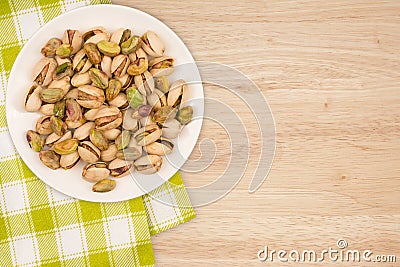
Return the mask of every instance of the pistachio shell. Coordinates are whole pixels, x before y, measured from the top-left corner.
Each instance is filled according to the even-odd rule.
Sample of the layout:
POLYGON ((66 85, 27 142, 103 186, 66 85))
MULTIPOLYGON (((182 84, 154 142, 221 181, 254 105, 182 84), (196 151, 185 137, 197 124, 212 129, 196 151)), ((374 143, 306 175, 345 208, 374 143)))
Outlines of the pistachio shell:
POLYGON ((40 85, 46 86, 51 82, 53 75, 54 72, 57 66, 57 62, 52 58, 47 58, 45 57, 40 60, 35 66, 33 70, 32 76, 32 80, 36 82, 40 85))
POLYGON ((70 45, 72 49, 71 54, 75 54, 78 52, 82 45, 83 37, 82 39, 82 35, 78 30, 74 30, 68 29, 64 32, 63 38, 63 42, 64 44, 68 44, 70 45))
POLYGON ((100 43, 98 42, 105 40, 103 41, 108 41, 109 39, 109 35, 104 33, 101 33, 97 34, 89 38, 85 43, 86 44, 95 44, 100 43))
POLYGON ((140 47, 141 43, 140 38, 139 36, 132 36, 125 41, 121 43, 121 50, 122 54, 127 55, 133 52, 140 47))
POLYGON ((109 39, 111 35, 104 27, 100 26, 95 26, 86 31, 82 36, 84 41, 86 42, 91 38, 96 35, 100 35, 105 36, 105 39, 109 39))
POLYGON ((131 135, 129 131, 125 130, 123 130, 119 136, 115 139, 115 145, 116 145, 118 150, 121 150, 127 147, 130 141, 131 135))
POLYGON ((136 148, 129 148, 129 147, 122 150, 120 150, 115 154, 116 158, 123 160, 129 161, 133 161, 141 157, 142 155, 142 151, 136 148))
POLYGON ((180 132, 180 128, 181 124, 176 120, 174 119, 172 119, 167 121, 162 124, 162 136, 169 139, 173 139, 177 137, 178 136, 180 132))
POLYGON ((136 139, 138 145, 142 146, 150 144, 155 141, 161 137, 161 129, 156 125, 149 125, 140 129, 134 134, 134 138, 136 139))
POLYGON ((65 121, 66 124, 69 129, 75 129, 81 126, 85 123, 86 123, 86 120, 83 116, 80 120, 74 121, 69 120, 71 119, 66 118, 65 121))
POLYGON ((64 155, 72 153, 77 150, 78 144, 78 140, 76 139, 69 139, 65 140, 55 144, 52 149, 55 152, 60 155, 64 155))
POLYGON ((167 99, 165 94, 161 91, 157 89, 155 89, 153 93, 147 96, 147 98, 148 104, 152 107, 156 109, 160 109, 162 107, 167 105, 167 99))
POLYGON ((167 105, 172 107, 176 107, 178 106, 185 101, 185 95, 188 89, 187 90, 187 85, 185 81, 181 80, 177 80, 172 84, 170 89, 168 93, 167 100, 167 105))
POLYGON ((94 85, 102 89, 106 89, 108 86, 108 77, 106 73, 100 70, 95 68, 91 68, 89 71, 89 75, 94 85))
POLYGON ((45 144, 51 147, 55 144, 61 142, 65 140, 73 138, 72 137, 72 132, 70 131, 66 131, 64 135, 60 136, 55 133, 51 133, 46 139, 45 144))
POLYGON ((111 68, 112 65, 112 61, 111 57, 107 56, 103 56, 103 58, 101 62, 101 70, 105 73, 107 74, 108 78, 110 78, 112 77, 111 68))
POLYGON ((115 98, 110 101, 108 101, 108 104, 111 106, 117 107, 121 109, 121 110, 126 108, 130 105, 129 104, 127 97, 125 93, 119 93, 115 98))
POLYGON ((168 78, 165 76, 155 77, 155 84, 156 88, 158 88, 161 92, 166 93, 169 91, 170 85, 168 78))
POLYGON ((40 97, 40 93, 42 89, 42 86, 32 85, 27 94, 25 100, 25 110, 29 112, 34 112, 39 110, 42 104, 42 101, 40 97))
POLYGON ((39 153, 39 157, 43 164, 50 168, 54 170, 59 168, 60 166, 60 162, 59 164, 60 158, 59 154, 58 156, 54 151, 48 150, 44 150, 46 151, 42 151, 39 153))
POLYGON ((44 145, 45 141, 39 134, 31 130, 29 130, 26 135, 26 138, 29 144, 33 151, 38 152, 40 152, 42 149, 44 145))
POLYGON ((112 129, 103 131, 104 138, 105 137, 107 138, 105 139, 111 140, 115 140, 120 134, 121 132, 122 131, 116 128, 112 129))
POLYGON ((149 153, 147 154, 159 155, 161 156, 169 154, 172 152, 174 145, 170 140, 164 138, 160 138, 154 142, 144 147, 145 152, 149 153))
POLYGON ((152 59, 149 63, 150 68, 150 72, 154 78, 155 77, 167 76, 173 73, 174 69, 174 59, 171 57, 163 56, 156 58, 152 59))
POLYGON ((110 144, 108 148, 108 149, 101 151, 101 157, 100 157, 102 161, 106 161, 108 162, 113 160, 117 157, 116 156, 118 150, 116 145, 114 144, 110 144))
POLYGON ((107 168, 107 164, 103 162, 96 162, 98 163, 93 163, 87 164, 84 168, 82 173, 82 177, 86 180, 90 182, 96 182, 100 181, 109 177, 110 172, 107 168))
POLYGON ((104 91, 96 87, 88 85, 85 85, 78 87, 78 97, 77 102, 83 107, 92 109, 96 109, 102 106, 105 100, 104 91))
POLYGON ((48 86, 48 88, 57 88, 63 90, 63 93, 64 95, 67 94, 71 86, 70 82, 71 80, 72 79, 68 76, 66 76, 58 80, 53 80, 48 86))
POLYGON ((123 117, 123 123, 122 127, 127 130, 134 131, 138 130, 139 128, 139 123, 138 119, 134 118, 132 118, 132 115, 134 111, 133 109, 127 109, 123 117))
POLYGON ((89 141, 83 141, 77 149, 80 156, 83 161, 90 163, 95 163, 100 157, 100 151, 94 144, 89 141))
POLYGON ((62 40, 61 40, 57 38, 50 38, 45 45, 41 50, 41 53, 46 57, 51 57, 55 56, 57 48, 62 44, 62 40))
POLYGON ((106 99, 107 101, 111 101, 116 98, 116 97, 120 92, 122 88, 122 86, 121 82, 115 79, 111 79, 109 82, 108 86, 106 90, 106 99))
POLYGON ((160 156, 156 155, 147 155, 138 159, 134 162, 135 170, 140 173, 145 174, 152 174, 160 170, 160 169, 162 165, 162 159, 160 156))
POLYGON ((83 140, 89 137, 90 131, 90 130, 95 128, 95 123, 93 122, 86 122, 86 123, 79 127, 74 131, 73 137, 79 140, 83 140))
POLYGON ((70 90, 69 90, 67 94, 65 96, 66 99, 69 99, 67 98, 77 100, 78 98, 79 92, 78 88, 74 88, 70 90))
POLYGON ((61 168, 66 169, 70 169, 74 167, 79 161, 80 158, 78 152, 76 151, 70 154, 65 155, 61 155, 60 160, 60 164, 61 168))
POLYGON ((83 85, 87 85, 91 83, 91 80, 88 72, 84 73, 78 73, 73 76, 71 80, 71 84, 76 87, 82 86, 83 85))
POLYGON ((136 76, 134 76, 134 81, 136 86, 142 95, 150 95, 154 90, 154 80, 150 73, 147 71, 146 71, 141 74, 136 76))
POLYGON ((125 55, 118 55, 114 58, 113 58, 111 66, 111 73, 113 73, 116 77, 120 77, 125 75, 130 62, 129 58, 125 55))
POLYGON ((131 86, 133 80, 133 76, 129 75, 130 74, 126 74, 120 77, 116 76, 116 80, 117 78, 120 82, 121 80, 122 86, 122 90, 124 90, 128 88, 130 86, 131 86))
POLYGON ((54 131, 51 128, 50 120, 50 116, 43 116, 38 119, 36 125, 36 132, 40 133, 38 134, 46 135, 50 134, 54 131))
POLYGON ((64 92, 62 89, 56 88, 44 88, 46 89, 42 89, 39 94, 40 98, 43 102, 50 103, 55 103, 60 100, 64 97, 64 92))
POLYGON ((109 144, 107 139, 106 139, 101 131, 96 129, 92 129, 91 131, 90 129, 90 133, 89 137, 91 142, 98 148, 102 151, 107 149, 109 144))
POLYGON ((86 54, 84 49, 80 49, 82 50, 79 50, 75 56, 74 56, 72 64, 73 70, 74 70, 80 73, 84 73, 86 72, 91 68, 92 64, 88 58, 86 54))
POLYGON ((122 177, 128 174, 133 164, 124 160, 121 160, 117 158, 115 159, 109 163, 108 168, 110 171, 111 176, 118 178, 122 177))
POLYGON ((100 193, 112 191, 116 187, 116 183, 114 180, 108 179, 104 179, 98 182, 94 185, 93 184, 92 191, 95 192, 102 192, 100 193))
POLYGON ((108 130, 113 129, 119 126, 122 122, 122 115, 118 108, 109 106, 98 111, 95 117, 96 128, 100 130, 108 130))
POLYGON ((131 34, 131 30, 129 29, 119 28, 121 29, 116 30, 111 36, 110 41, 115 43, 120 44, 125 41, 129 38, 131 34))
POLYGON ((53 115, 53 116, 50 117, 50 126, 53 132, 60 136, 64 135, 67 129, 67 126, 65 122, 61 119, 53 115))
POLYGON ((151 31, 147 31, 142 37, 142 46, 143 50, 151 56, 155 57, 159 57, 163 55, 165 48, 163 43, 157 34, 151 31))
POLYGON ((103 105, 98 108, 89 109, 84 115, 85 118, 90 121, 94 121, 96 118, 96 114, 97 116, 98 111, 104 108, 106 108, 106 106, 103 106, 103 105))
POLYGON ((40 107, 40 112, 44 115, 52 115, 54 114, 53 109, 54 111, 54 104, 45 104, 40 107))
POLYGON ((157 123, 163 123, 167 120, 174 118, 176 118, 175 117, 177 113, 177 109, 174 108, 170 106, 164 106, 156 110, 152 115, 152 121, 156 122, 157 123))

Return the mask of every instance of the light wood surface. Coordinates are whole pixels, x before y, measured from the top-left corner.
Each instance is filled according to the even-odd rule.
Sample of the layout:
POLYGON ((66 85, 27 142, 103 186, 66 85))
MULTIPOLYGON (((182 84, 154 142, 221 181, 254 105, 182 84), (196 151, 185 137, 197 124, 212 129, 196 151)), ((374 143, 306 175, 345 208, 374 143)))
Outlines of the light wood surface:
MULTIPOLYGON (((247 190, 256 165, 256 156, 252 156, 245 175, 233 191, 217 202, 196 209, 198 217, 192 221, 153 237, 157 266, 265 266, 271 263, 257 261, 257 251, 267 245, 272 249, 298 250, 335 248, 337 239, 343 238, 349 243, 349 249, 370 249, 376 254, 397 254, 397 262, 400 261, 400 24, 400 1, 356 0, 325 1, 321 0, 253 1, 141 1, 113 0, 113 4, 121 4, 137 8, 162 20, 182 38, 197 60, 218 62, 235 67, 253 80, 268 99, 276 124, 277 150, 271 171, 266 181, 256 193, 249 194, 247 190)), ((199 140, 209 138, 217 144, 217 154, 213 165, 199 173, 182 173, 187 186, 196 186, 206 184, 220 175, 226 167, 229 156, 229 143, 221 127, 206 120, 199 140)), ((227 97, 225 91, 205 85, 205 94, 228 104, 246 120, 252 120, 250 113, 239 99, 227 97)), ((252 151, 257 157, 259 135, 256 128, 246 121, 252 151)), ((395 264, 351 263, 347 266, 395 266, 395 264)), ((196 149, 191 158, 199 158, 201 153, 196 149)), ((328 259, 325 264, 339 266, 345 263, 332 264, 328 259)), ((281 264, 290 267, 293 263, 281 264)))

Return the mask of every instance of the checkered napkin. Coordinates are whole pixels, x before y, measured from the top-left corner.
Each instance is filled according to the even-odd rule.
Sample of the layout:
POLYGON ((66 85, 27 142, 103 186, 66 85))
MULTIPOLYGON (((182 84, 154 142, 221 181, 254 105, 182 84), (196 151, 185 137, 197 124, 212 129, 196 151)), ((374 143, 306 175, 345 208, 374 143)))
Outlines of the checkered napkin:
POLYGON ((15 59, 22 46, 34 32, 51 19, 60 14, 83 5, 109 3, 105 0, 0 0, 0 154, 0 267, 18 266, 154 266, 154 257, 150 236, 192 219, 195 215, 179 173, 175 174, 169 181, 149 194, 129 201, 114 203, 95 203, 77 200, 62 194, 47 186, 33 174, 19 157, 11 141, 6 124, 5 99, 7 79, 15 59), (173 203, 167 206, 161 202, 173 203))

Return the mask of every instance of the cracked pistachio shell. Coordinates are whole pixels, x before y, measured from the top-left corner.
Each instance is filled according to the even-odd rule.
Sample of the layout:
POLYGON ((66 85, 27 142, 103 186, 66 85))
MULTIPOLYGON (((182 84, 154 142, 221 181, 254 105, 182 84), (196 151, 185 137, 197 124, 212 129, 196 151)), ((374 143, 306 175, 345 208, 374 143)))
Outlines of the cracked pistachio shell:
POLYGON ((40 85, 47 86, 52 80, 53 74, 57 66, 57 63, 54 58, 49 58, 45 57, 40 60, 35 66, 32 73, 32 80, 38 84, 40 85))
POLYGON ((78 140, 76 139, 68 139, 66 140, 65 140, 55 144, 54 145, 52 148, 53 151, 60 155, 64 155, 72 153, 77 150, 78 146, 78 140))
POLYGON ((50 38, 45 45, 41 50, 42 55, 46 57, 51 57, 55 56, 57 48, 62 44, 62 40, 61 40, 57 38, 50 38))
POLYGON ((112 129, 103 131, 103 135, 107 138, 106 139, 110 140, 114 140, 119 136, 121 132, 122 131, 117 128, 112 129))
POLYGON ((83 38, 82 39, 82 34, 77 30, 68 29, 64 31, 63 39, 62 40, 64 44, 69 44, 71 48, 71 54, 75 54, 81 49, 83 38))
POLYGON ((117 97, 117 96, 120 92, 122 88, 122 86, 121 82, 115 79, 111 79, 109 82, 108 86, 106 90, 106 99, 107 101, 111 101, 117 97))
POLYGON ((39 153, 39 157, 42 163, 49 168, 54 170, 59 168, 60 166, 60 156, 53 151, 49 150, 44 150, 46 151, 42 151, 39 153))
POLYGON ((155 77, 155 87, 159 89, 161 92, 166 93, 168 92, 170 87, 170 83, 167 77, 165 76, 155 77))
POLYGON ((154 125, 148 125, 144 127, 143 127, 137 131, 136 132, 133 137, 136 139, 138 145, 143 146, 150 144, 155 141, 161 137, 161 130, 157 125, 153 124, 154 125))
POLYGON ((90 131, 91 130, 95 128, 95 123, 93 122, 86 122, 86 123, 79 127, 74 131, 73 137, 79 140, 83 140, 89 137, 90 131))
POLYGON ((126 110, 124 115, 123 118, 123 122, 122 127, 127 130, 134 131, 138 130, 139 128, 139 123, 138 119, 132 117, 132 115, 134 112, 134 110, 130 108, 126 110))
POLYGON ((160 109, 162 107, 167 105, 167 99, 165 94, 161 91, 157 89, 155 89, 153 93, 147 96, 147 98, 148 104, 152 107, 156 109, 160 109))
POLYGON ((133 76, 139 75, 146 71, 148 68, 148 61, 146 53, 141 49, 139 49, 134 53, 130 54, 129 56, 131 63, 128 68, 127 71, 127 73, 133 76))
POLYGON ((103 90, 93 86, 89 85, 84 85, 79 87, 78 88, 78 97, 77 102, 83 107, 91 109, 96 109, 102 106, 105 100, 105 96, 103 90))
POLYGON ((166 121, 175 117, 177 113, 177 109, 174 108, 170 106, 164 106, 156 110, 152 115, 152 121, 156 122, 157 123, 163 123, 166 121))
POLYGON ((155 77, 167 76, 173 73, 174 69, 174 59, 171 57, 163 56, 156 58, 152 59, 149 63, 150 69, 150 73, 155 77))
POLYGON ((53 115, 53 116, 50 117, 50 126, 53 132, 60 136, 64 135, 67 130, 67 126, 65 122, 61 119, 53 115))
POLYGON ((93 64, 97 64, 101 63, 101 55, 96 45, 92 43, 86 43, 84 46, 84 50, 86 55, 91 63, 93 64))
POLYGON ((90 42, 98 39, 92 38, 95 37, 97 34, 98 38, 99 36, 103 38, 105 40, 109 40, 111 35, 104 27, 100 26, 96 26, 91 28, 83 34, 83 40, 86 42, 90 42))
POLYGON ((103 108, 107 107, 103 105, 98 108, 94 109, 88 109, 84 115, 85 118, 89 121, 94 121, 95 119, 96 114, 97 116, 97 112, 103 108))
POLYGON ((145 152, 146 152, 149 154, 157 155, 161 156, 169 154, 172 152, 174 145, 170 140, 164 138, 160 138, 154 142, 144 147, 145 152))
POLYGON ((67 118, 72 122, 76 122, 81 120, 83 115, 82 114, 82 110, 80 105, 73 99, 67 99, 66 102, 65 106, 67 118))
POLYGON ((32 149, 32 150, 36 152, 40 152, 42 149, 45 143, 45 141, 37 132, 30 130, 29 130, 26 135, 26 138, 29 145, 32 149))
POLYGON ((98 148, 102 151, 107 149, 109 145, 108 140, 106 139, 101 131, 97 129, 92 129, 91 131, 90 129, 90 133, 89 137, 91 142, 98 148))
POLYGON ((157 34, 151 31, 147 31, 142 37, 142 47, 145 52, 151 56, 156 57, 161 57, 165 51, 165 47, 163 43, 157 34))
POLYGON ((116 128, 121 125, 122 121, 122 114, 118 108, 110 106, 108 106, 98 111, 95 117, 96 128, 100 130, 108 130, 116 128))
POLYGON ((54 113, 54 104, 46 104, 41 106, 39 111, 44 115, 48 115, 47 116, 55 114, 54 113))
POLYGON ((112 106, 120 108, 121 110, 126 109, 129 105, 129 103, 127 97, 125 93, 119 93, 113 100, 109 101, 108 102, 109 105, 112 106))
POLYGON ((46 89, 42 89, 39 94, 40 98, 43 102, 50 103, 55 103, 60 100, 64 97, 64 92, 62 89, 58 88, 44 88, 46 89))
POLYGON ((116 158, 127 161, 133 161, 141 157, 142 156, 142 152, 140 149, 133 147, 134 148, 127 147, 126 149, 120 150, 116 153, 116 158))
POLYGON ((117 30, 111 35, 110 41, 115 43, 120 44, 128 39, 131 35, 131 31, 132 30, 128 29, 121 28, 117 30))
POLYGON ((79 155, 77 151, 74 152, 70 154, 65 155, 61 155, 60 160, 60 164, 61 168, 66 169, 66 170, 69 169, 73 168, 79 161, 80 159, 79 155))
POLYGON ((89 141, 83 141, 77 149, 80 156, 83 161, 90 163, 94 163, 99 160, 101 151, 91 142, 89 141))
POLYGON ((108 162, 113 160, 117 157, 116 156, 118 150, 115 144, 110 144, 108 148, 108 149, 101 151, 101 153, 100 160, 108 162))
POLYGON ((65 140, 73 138, 72 137, 72 133, 71 131, 67 131, 63 136, 60 136, 55 133, 54 132, 47 136, 46 141, 45 139, 45 144, 51 147, 55 144, 61 142, 65 140))
POLYGON ((141 127, 144 127, 149 125, 153 125, 156 124, 152 121, 151 116, 147 116, 145 117, 144 117, 140 119, 140 123, 141 127))
POLYGON ((110 171, 111 176, 118 178, 122 177, 128 174, 133 164, 132 162, 128 162, 117 158, 115 159, 109 163, 108 167, 110 171))
POLYGON ((141 74, 136 76, 134 76, 134 81, 136 86, 142 95, 149 95, 153 93, 154 89, 154 80, 150 72, 146 71, 141 74))
POLYGON ((65 111, 66 103, 64 99, 62 99, 54 104, 53 114, 57 117, 61 118, 62 119, 65 115, 65 111))
POLYGON ((127 147, 130 141, 131 135, 129 131, 125 130, 123 130, 119 136, 115 139, 115 145, 116 145, 118 150, 121 150, 127 147))
POLYGON ((84 73, 78 73, 73 76, 71 80, 71 82, 72 86, 77 87, 84 85, 87 85, 91 83, 91 80, 88 72, 84 73))
POLYGON ((106 89, 108 86, 108 77, 106 73, 96 68, 91 68, 89 71, 89 75, 91 79, 93 84, 98 87, 102 89, 106 89))
POLYGON ((75 121, 71 121, 68 117, 65 120, 65 122, 68 128, 71 129, 75 129, 81 126, 85 123, 86 123, 86 119, 83 117, 79 120, 75 121))
POLYGON ((25 101, 25 110, 29 112, 33 112, 37 111, 41 108, 42 102, 41 98, 40 97, 40 93, 42 89, 42 87, 37 85, 32 85, 29 90, 26 96, 25 101))
POLYGON ((129 104, 132 108, 136 108, 142 105, 146 104, 146 99, 139 91, 135 86, 132 86, 126 89, 126 93, 129 103, 129 104))
POLYGON ((68 76, 66 76, 58 80, 53 80, 48 86, 48 88, 55 88, 62 89, 64 95, 67 94, 71 86, 70 82, 71 78, 68 76))
POLYGON ((162 159, 160 156, 156 155, 147 155, 138 159, 134 162, 135 170, 140 173, 145 174, 152 174, 160 170, 160 169, 162 165, 162 159))
POLYGON ((112 64, 112 60, 111 57, 107 56, 103 56, 103 58, 100 66, 102 71, 107 74, 108 78, 110 78, 112 77, 111 68, 112 64))
POLYGON ((92 64, 88 58, 86 54, 84 49, 80 49, 74 57, 72 63, 73 70, 78 72, 80 73, 84 73, 88 71, 91 68, 92 64))
POLYGON ((186 82, 183 80, 177 80, 172 84, 167 97, 167 105, 169 106, 176 107, 185 102, 186 95, 185 97, 185 95, 188 89, 186 82))
POLYGON ((186 125, 187 124, 192 120, 193 114, 193 109, 191 106, 187 106, 182 108, 177 112, 176 118, 182 125, 186 125))
POLYGON ((127 55, 133 52, 140 47, 141 44, 140 37, 135 35, 128 38, 128 39, 120 44, 122 54, 127 55))
POLYGON ((112 191, 116 186, 116 181, 109 179, 104 179, 100 181, 93 185, 92 190, 94 192, 98 192, 102 193, 112 191))
POLYGON ((50 117, 52 116, 42 116, 37 120, 36 127, 36 132, 37 132, 42 135, 47 135, 52 133, 53 131, 50 126, 50 117))
POLYGON ((174 139, 175 138, 179 135, 180 131, 180 127, 181 125, 177 120, 173 119, 167 121, 162 124, 162 137, 170 139, 174 139))
POLYGON ((125 55, 118 55, 114 58, 113 59, 111 65, 111 73, 112 73, 117 77, 121 77, 125 75, 128 67, 130 63, 130 59, 125 55))
POLYGON ((99 42, 98 41, 97 46, 100 52, 107 56, 112 57, 114 57, 120 54, 121 49, 119 45, 116 43, 111 42, 109 41, 103 40, 99 42))
POLYGON ((77 100, 78 98, 79 91, 78 88, 74 88, 70 90, 69 90, 67 94, 65 96, 66 99, 72 99, 77 100))
POLYGON ((107 164, 104 162, 98 162, 96 163, 90 163, 86 165, 83 169, 82 173, 82 177, 86 180, 90 182, 96 182, 100 181, 109 177, 110 172, 107 168, 107 164))
POLYGON ((53 80, 59 80, 67 76, 69 77, 73 75, 72 64, 71 62, 66 62, 57 66, 57 67, 53 75, 53 80))
POLYGON ((120 77, 116 76, 116 80, 117 78, 122 84, 122 90, 124 90, 128 88, 132 84, 133 80, 133 76, 129 75, 130 74, 126 74, 120 77))

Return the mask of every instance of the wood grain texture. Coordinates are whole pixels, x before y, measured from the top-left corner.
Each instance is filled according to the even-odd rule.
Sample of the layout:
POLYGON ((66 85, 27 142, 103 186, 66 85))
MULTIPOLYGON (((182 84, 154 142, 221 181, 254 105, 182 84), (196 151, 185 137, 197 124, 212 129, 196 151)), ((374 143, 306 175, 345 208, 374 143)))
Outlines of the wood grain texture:
MULTIPOLYGON (((320 0, 254 1, 141 1, 113 0, 114 4, 127 5, 144 11, 162 20, 182 38, 197 60, 218 62, 237 68, 254 81, 267 98, 275 118, 277 143, 276 157, 267 180, 255 194, 249 194, 247 189, 256 165, 256 156, 250 158, 250 164, 242 180, 230 194, 215 203, 197 209, 198 217, 193 221, 153 237, 157 266, 263 266, 269 263, 260 263, 255 255, 265 244, 274 249, 311 249, 320 250, 335 246, 337 239, 344 238, 349 244, 349 249, 371 249, 376 254, 396 254, 400 262, 400 72, 400 1, 356 0, 324 1, 320 0)), ((221 174, 225 169, 229 155, 229 143, 224 136, 223 129, 213 122, 205 121, 199 141, 205 138, 213 139, 218 149, 215 161, 210 167, 200 173, 183 173, 185 183, 189 186, 203 185, 221 174)), ((251 114, 239 99, 227 97, 224 91, 205 86, 205 95, 226 102, 245 118, 251 119, 251 114)), ((257 156, 259 137, 256 127, 246 122, 252 153, 257 156)), ((347 266, 395 266, 395 264, 352 263, 347 266)), ((200 150, 194 150, 192 158, 200 158, 200 150)), ((345 264, 326 261, 327 265, 339 266, 345 264)))

